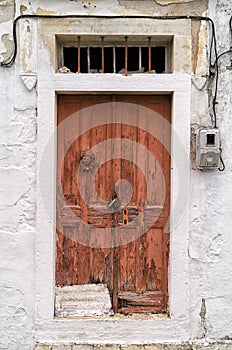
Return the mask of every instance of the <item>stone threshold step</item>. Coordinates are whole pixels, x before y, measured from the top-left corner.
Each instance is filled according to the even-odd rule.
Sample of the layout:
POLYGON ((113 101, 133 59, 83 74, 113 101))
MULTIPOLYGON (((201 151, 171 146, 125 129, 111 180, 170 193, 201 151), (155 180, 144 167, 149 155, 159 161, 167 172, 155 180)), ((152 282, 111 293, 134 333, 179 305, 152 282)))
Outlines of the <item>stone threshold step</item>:
POLYGON ((192 342, 191 344, 189 343, 177 344, 173 343, 167 344, 151 344, 147 345, 143 344, 137 345, 132 344, 128 345, 106 344, 55 344, 37 344, 33 350, 232 350, 232 341, 223 342, 219 341, 209 343, 207 342, 202 342, 201 344, 192 342))

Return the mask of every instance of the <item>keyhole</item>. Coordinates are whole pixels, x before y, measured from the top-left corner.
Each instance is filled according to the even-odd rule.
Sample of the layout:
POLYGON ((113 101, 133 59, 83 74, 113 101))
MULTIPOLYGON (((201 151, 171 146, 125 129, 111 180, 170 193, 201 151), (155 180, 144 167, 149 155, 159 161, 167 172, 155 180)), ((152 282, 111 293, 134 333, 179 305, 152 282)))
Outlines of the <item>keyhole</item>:
POLYGON ((123 224, 126 225, 128 224, 128 209, 126 208, 127 209, 123 209, 123 224))

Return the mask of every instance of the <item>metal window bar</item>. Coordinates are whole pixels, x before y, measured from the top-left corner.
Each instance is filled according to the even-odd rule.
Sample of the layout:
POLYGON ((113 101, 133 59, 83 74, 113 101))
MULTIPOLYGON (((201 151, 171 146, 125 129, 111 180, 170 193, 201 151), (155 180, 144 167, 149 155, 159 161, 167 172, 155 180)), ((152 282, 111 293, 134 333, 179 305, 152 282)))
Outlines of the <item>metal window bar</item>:
POLYGON ((114 45, 113 48, 113 73, 116 73, 116 49, 114 45))
POLYGON ((151 37, 149 37, 148 40, 148 73, 151 73, 151 37))
POLYGON ((81 60, 80 45, 80 36, 78 36, 78 66, 77 73, 80 74, 81 70, 81 60))

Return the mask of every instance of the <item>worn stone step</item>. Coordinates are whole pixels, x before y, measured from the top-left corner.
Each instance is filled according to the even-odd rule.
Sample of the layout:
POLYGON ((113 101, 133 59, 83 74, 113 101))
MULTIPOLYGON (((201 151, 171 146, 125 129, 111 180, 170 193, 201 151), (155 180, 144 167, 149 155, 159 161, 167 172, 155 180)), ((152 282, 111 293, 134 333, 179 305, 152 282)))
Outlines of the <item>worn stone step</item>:
POLYGON ((133 344, 126 345, 114 344, 49 344, 37 344, 33 350, 118 350, 177 350, 232 350, 232 341, 222 342, 203 342, 201 343, 197 342, 177 344, 173 343, 167 344, 137 344, 139 345, 133 344))

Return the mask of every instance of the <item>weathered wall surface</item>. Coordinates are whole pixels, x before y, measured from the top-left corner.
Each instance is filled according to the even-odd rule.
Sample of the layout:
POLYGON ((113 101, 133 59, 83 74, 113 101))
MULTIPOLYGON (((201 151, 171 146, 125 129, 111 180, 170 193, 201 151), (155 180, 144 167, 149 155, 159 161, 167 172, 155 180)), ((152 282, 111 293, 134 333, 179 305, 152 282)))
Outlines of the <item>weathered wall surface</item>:
MULTIPOLYGON (((231 248, 231 226, 232 208, 230 202, 232 188, 231 157, 231 125, 230 117, 232 106, 231 83, 232 71, 225 68, 230 65, 230 56, 226 55, 219 62, 219 85, 217 102, 218 123, 222 138, 223 157, 227 168, 222 174, 218 171, 206 173, 192 170, 191 189, 192 193, 191 202, 191 229, 189 243, 189 247, 191 290, 191 300, 190 311, 192 327, 192 336, 197 336, 197 325, 203 327, 199 323, 200 298, 206 298, 206 317, 205 328, 201 331, 209 337, 231 337, 232 333, 232 314, 231 310, 232 298, 230 283, 232 273, 230 252, 231 248)), ((218 49, 219 53, 229 49, 232 42, 228 24, 231 13, 231 5, 229 1, 215 1, 210 1, 209 14, 215 21, 218 49)), ((196 108, 201 102, 201 92, 196 95, 194 91, 192 105, 192 122, 197 124, 210 125, 209 113, 202 108, 196 108)))
MULTIPOLYGON (((35 194, 36 178, 35 174, 36 136, 36 91, 29 92, 22 83, 17 69, 13 67, 8 69, 0 67, 0 117, 1 121, 0 136, 0 212, 0 235, 1 239, 0 252, 1 259, 0 266, 0 334, 0 349, 32 349, 34 317, 35 271, 35 215, 36 209, 35 194)), ((14 1, 0 1, 0 35, 1 61, 7 58, 12 49, 12 42, 8 40, 12 38, 12 19, 14 15, 15 7, 14 1)))
MULTIPOLYGON (((20 76, 20 67, 18 58, 16 64, 11 68, 0 67, 0 114, 1 118, 0 139, 0 192, 1 196, 0 207, 0 234, 1 238, 0 253, 1 258, 0 293, 0 350, 29 350, 33 349, 35 325, 34 319, 36 286, 35 285, 35 263, 36 253, 35 242, 36 224, 35 220, 36 206, 36 192, 37 112, 37 90, 33 88, 36 65, 29 67, 25 62, 24 73, 32 74, 29 89, 24 85, 20 76)), ((232 297, 231 226, 232 208, 231 204, 232 192, 232 162, 231 155, 232 143, 231 139, 232 125, 230 121, 232 109, 231 78, 231 70, 225 69, 230 63, 229 55, 220 60, 219 71, 220 69, 218 96, 218 124, 221 131, 223 153, 226 169, 223 173, 216 171, 204 173, 193 169, 191 175, 191 184, 190 213, 191 229, 189 235, 189 261, 190 265, 189 286, 189 313, 190 321, 189 338, 199 338, 228 339, 232 338, 232 297), (202 310, 202 298, 205 298, 205 310, 202 310)), ((1 61, 7 58, 12 49, 12 20, 14 16, 25 13, 45 14, 62 13, 109 14, 126 14, 181 15, 206 15, 207 1, 193 0, 106 1, 100 0, 87 2, 74 1, 22 1, 15 4, 13 0, 0 1, 0 49, 1 61)), ((192 52, 192 65, 194 84, 192 88, 192 119, 193 129, 198 125, 211 126, 211 119, 207 109, 210 90, 198 91, 197 86, 203 85, 207 68, 205 40, 208 34, 205 24, 193 23, 192 28, 193 47, 192 52)), ((231 5, 229 0, 210 0, 209 5, 209 16, 215 20, 219 52, 226 50, 231 44, 229 29, 229 20, 231 13, 231 5)), ((214 344, 211 349, 229 349, 231 345, 220 345, 214 344)), ((198 349, 198 346, 186 344, 183 349, 198 349)), ((203 340, 204 348, 209 348, 207 340, 203 340)), ((173 345, 161 347, 167 349, 175 349, 173 345)), ((73 344, 73 350, 81 348, 73 344)), ((92 347, 81 347, 92 350, 92 347)), ((49 346, 43 348, 52 350, 49 346)), ((134 344, 131 349, 136 349, 134 344)), ((36 52, 32 50, 32 56, 36 52)), ((101 335, 99 342, 103 340, 101 335)))

